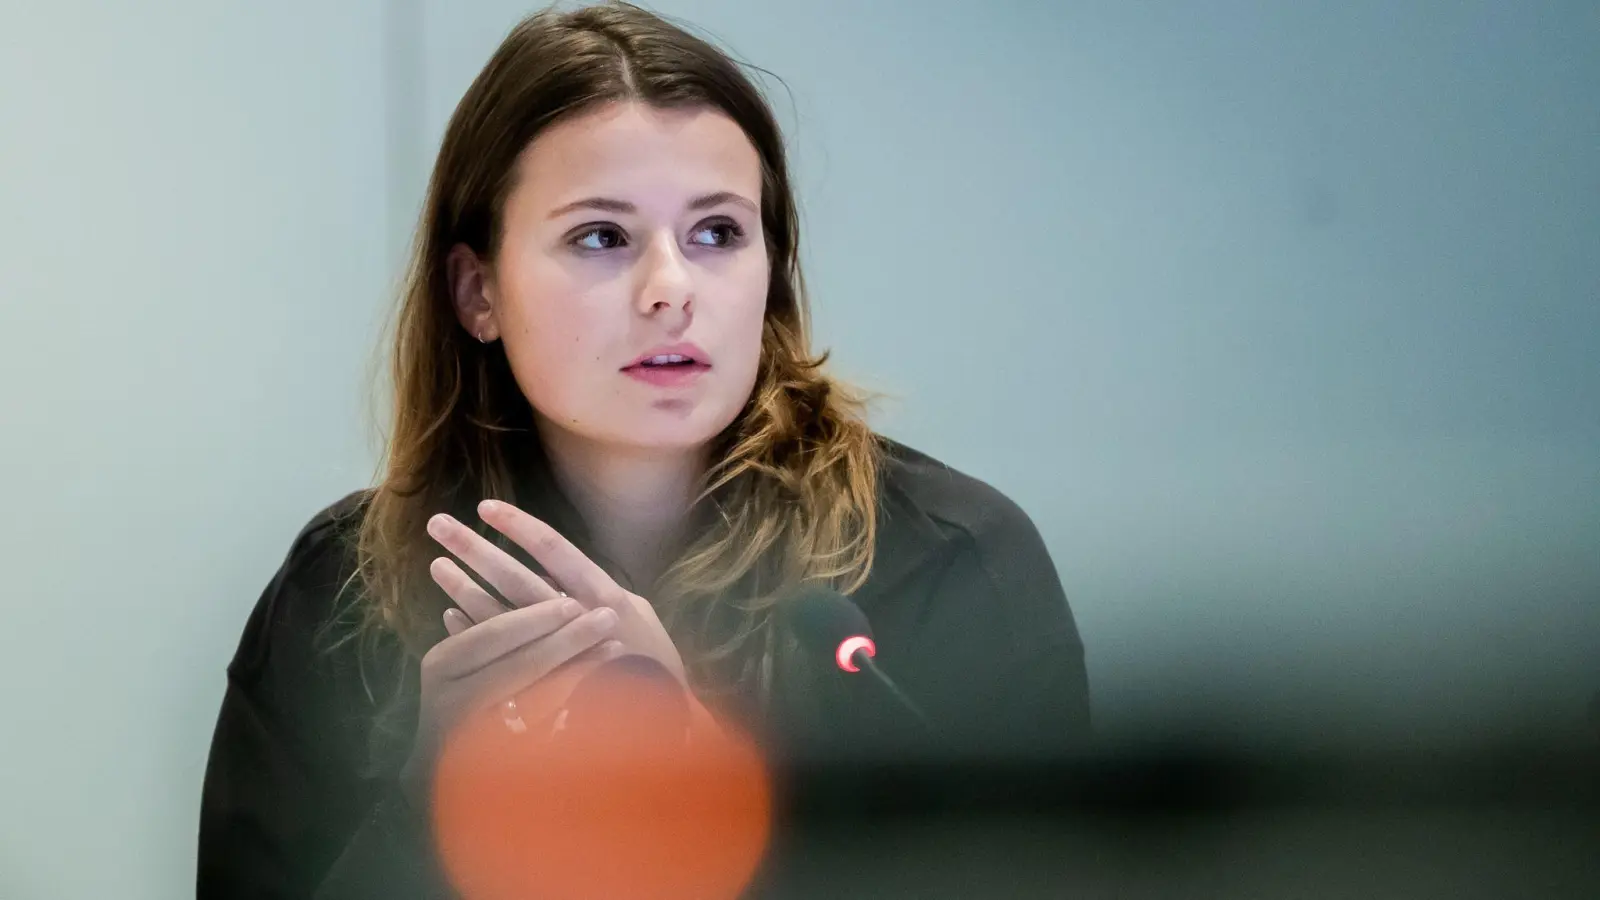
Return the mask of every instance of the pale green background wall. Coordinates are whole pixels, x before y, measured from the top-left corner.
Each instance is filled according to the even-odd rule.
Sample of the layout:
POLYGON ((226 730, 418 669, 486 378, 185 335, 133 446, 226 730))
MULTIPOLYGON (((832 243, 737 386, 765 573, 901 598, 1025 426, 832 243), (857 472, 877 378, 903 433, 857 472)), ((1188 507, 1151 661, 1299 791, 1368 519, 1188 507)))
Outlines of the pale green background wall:
MULTIPOLYGON (((879 419, 884 430, 1002 487, 1035 517, 1055 555, 1085 637, 1099 720, 1111 740, 1186 729, 1221 739, 1372 745, 1568 732, 1600 678, 1600 211, 1600 14, 1592 3, 1216 3, 705 2, 665 3, 788 82, 778 105, 794 134, 819 332, 845 373, 898 396, 879 419)), ((0 754, 0 897, 169 898, 189 892, 200 776, 225 666, 246 614, 301 524, 320 506, 365 483, 373 458, 358 407, 362 367, 444 118, 523 4, 369 0, 339 3, 12 3, 0 8, 0 304, 6 571, 0 658, 5 737, 0 754)))

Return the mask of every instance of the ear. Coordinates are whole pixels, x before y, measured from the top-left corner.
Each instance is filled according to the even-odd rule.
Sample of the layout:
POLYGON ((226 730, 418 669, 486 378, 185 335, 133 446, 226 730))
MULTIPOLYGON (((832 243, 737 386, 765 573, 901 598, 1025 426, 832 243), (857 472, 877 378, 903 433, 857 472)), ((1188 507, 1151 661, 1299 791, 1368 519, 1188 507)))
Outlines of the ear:
POLYGON ((458 319, 467 332, 479 340, 486 342, 498 339, 499 331, 495 311, 493 275, 491 266, 479 258, 475 252, 465 244, 456 244, 447 256, 447 276, 453 307, 458 319))

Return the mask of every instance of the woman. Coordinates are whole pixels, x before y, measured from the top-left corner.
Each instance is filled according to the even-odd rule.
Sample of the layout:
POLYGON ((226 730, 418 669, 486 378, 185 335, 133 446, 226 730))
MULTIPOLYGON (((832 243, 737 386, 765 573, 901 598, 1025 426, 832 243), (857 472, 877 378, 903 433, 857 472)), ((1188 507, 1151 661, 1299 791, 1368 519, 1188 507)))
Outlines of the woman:
POLYGON ((205 897, 428 896, 441 890, 427 854, 427 788, 442 736, 465 710, 501 702, 541 676, 627 653, 651 659, 757 737, 774 766, 799 755, 873 746, 897 754, 932 745, 980 753, 1050 753, 1068 749, 1088 728, 1082 647, 1054 569, 1031 521, 999 492, 869 430, 852 395, 809 352, 796 216, 781 136, 768 105, 738 67, 710 45, 640 9, 614 4, 529 18, 508 36, 453 113, 432 175, 394 341, 394 422, 381 483, 325 509, 304 528, 249 619, 233 663, 206 774, 200 837, 200 894, 205 897), (802 659, 780 624, 784 601, 801 584, 827 585, 852 596, 875 626, 879 663, 926 712, 928 724, 913 723, 890 697, 802 659))

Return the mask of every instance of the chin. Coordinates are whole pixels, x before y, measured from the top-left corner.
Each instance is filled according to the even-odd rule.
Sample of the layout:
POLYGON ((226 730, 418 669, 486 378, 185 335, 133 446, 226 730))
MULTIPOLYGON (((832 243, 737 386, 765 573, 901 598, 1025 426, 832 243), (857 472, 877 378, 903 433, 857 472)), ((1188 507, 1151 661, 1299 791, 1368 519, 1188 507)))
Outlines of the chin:
POLYGON ((634 448, 663 451, 685 451, 704 447, 716 439, 737 416, 739 410, 694 410, 687 413, 666 409, 655 409, 630 414, 602 434, 592 435, 598 442, 634 448))
POLYGON ((701 448, 710 443, 721 433, 721 429, 702 428, 653 428, 614 436, 615 442, 636 448, 664 451, 683 451, 701 448))

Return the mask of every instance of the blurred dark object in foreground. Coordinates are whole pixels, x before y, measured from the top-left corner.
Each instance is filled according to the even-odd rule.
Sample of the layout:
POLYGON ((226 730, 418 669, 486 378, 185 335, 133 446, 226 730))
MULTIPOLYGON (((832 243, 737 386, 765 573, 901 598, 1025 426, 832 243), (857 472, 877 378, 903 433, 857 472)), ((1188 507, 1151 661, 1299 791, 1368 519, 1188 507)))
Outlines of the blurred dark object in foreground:
POLYGON ((842 767, 812 766, 793 771, 778 792, 789 798, 788 823, 761 897, 962 898, 1600 897, 1600 749, 1599 745, 1561 750, 1399 754, 1311 759, 1147 750, 1057 764, 842 767))

